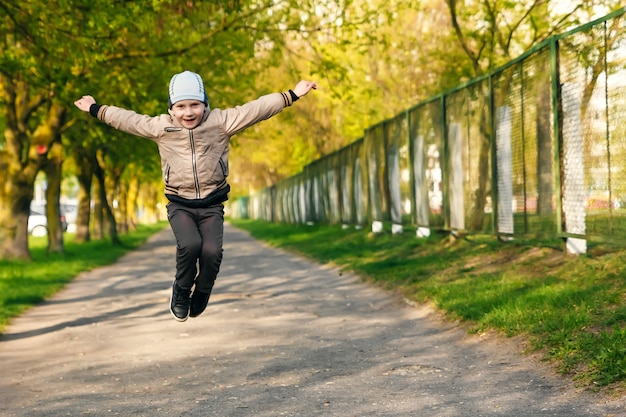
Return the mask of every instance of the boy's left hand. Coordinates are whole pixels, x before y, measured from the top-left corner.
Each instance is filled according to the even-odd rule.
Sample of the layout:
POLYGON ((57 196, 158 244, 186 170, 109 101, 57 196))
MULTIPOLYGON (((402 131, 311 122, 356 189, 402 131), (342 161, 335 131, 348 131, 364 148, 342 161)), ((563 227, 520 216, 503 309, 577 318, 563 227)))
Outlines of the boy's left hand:
POLYGON ((301 97, 307 94, 311 89, 315 89, 317 88, 317 84, 315 82, 302 80, 295 86, 293 90, 295 94, 299 97, 301 97))

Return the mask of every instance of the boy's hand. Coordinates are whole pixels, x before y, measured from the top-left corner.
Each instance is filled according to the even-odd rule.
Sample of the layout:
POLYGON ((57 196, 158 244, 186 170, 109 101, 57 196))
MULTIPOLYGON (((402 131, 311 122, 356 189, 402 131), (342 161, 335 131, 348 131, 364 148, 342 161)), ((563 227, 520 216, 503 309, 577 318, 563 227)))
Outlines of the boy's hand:
POLYGON ((90 95, 86 95, 84 96, 83 96, 78 100, 74 102, 77 108, 78 108, 83 111, 88 112, 89 112, 90 106, 95 103, 96 103, 95 99, 91 96, 90 95))
POLYGON ((302 80, 294 87, 293 92, 299 97, 301 97, 307 94, 311 89, 315 89, 317 88, 317 84, 315 82, 302 80))

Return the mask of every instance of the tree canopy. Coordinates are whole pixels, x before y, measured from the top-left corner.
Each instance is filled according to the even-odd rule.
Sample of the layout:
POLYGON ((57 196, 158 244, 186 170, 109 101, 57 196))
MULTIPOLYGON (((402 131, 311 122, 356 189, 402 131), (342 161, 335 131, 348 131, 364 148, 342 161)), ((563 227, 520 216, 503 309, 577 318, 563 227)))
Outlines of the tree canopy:
MULTIPOLYGON (((131 139, 83 115, 72 106, 73 101, 85 94, 93 95, 99 103, 119 105, 146 114, 160 114, 167 110, 167 83, 173 74, 188 69, 203 75, 211 107, 232 107, 269 92, 291 89, 299 79, 313 78, 320 86, 319 91, 288 111, 233 138, 231 181, 233 196, 245 194, 298 172, 304 165, 359 138, 365 128, 439 92, 492 69, 550 35, 580 22, 602 9, 607 12, 619 6, 617 1, 582 1, 578 2, 483 0, 459 3, 453 0, 254 0, 111 2, 25 0, 18 2, 0 0, 0 128, 0 257, 28 257, 26 224, 36 176, 44 171, 49 184, 58 184, 67 170, 79 179, 81 212, 78 238, 89 239, 90 230, 114 238, 118 222, 126 227, 133 222, 134 205, 156 206, 161 189, 157 149, 148 141, 131 139), (90 220, 90 204, 95 200, 98 208, 90 220), (123 212, 110 210, 115 203, 127 208, 123 212)), ((53 220, 58 216, 60 187, 49 187, 50 250, 62 250, 62 234, 53 220)))

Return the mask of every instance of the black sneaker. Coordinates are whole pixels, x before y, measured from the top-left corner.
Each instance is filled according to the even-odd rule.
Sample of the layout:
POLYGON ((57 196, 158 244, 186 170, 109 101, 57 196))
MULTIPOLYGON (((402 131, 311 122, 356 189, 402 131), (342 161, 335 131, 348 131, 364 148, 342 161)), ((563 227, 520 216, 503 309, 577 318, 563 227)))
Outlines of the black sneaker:
POLYGON ((200 315, 206 308, 210 297, 210 293, 200 292, 202 291, 195 290, 191 296, 190 317, 196 317, 200 315))
POLYGON ((186 321, 189 315, 190 305, 190 297, 191 289, 184 289, 180 287, 176 284, 176 279, 172 286, 172 292, 170 300, 170 310, 176 320, 181 321, 181 322, 186 321))

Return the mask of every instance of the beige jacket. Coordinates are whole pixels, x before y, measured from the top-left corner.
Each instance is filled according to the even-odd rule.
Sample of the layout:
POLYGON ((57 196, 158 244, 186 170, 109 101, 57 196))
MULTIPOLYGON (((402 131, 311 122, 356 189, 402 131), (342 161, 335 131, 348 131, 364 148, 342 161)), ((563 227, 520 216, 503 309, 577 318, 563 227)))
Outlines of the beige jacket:
POLYGON ((168 114, 150 116, 138 114, 132 111, 113 106, 102 105, 97 112, 98 119, 121 131, 152 140, 157 143, 161 159, 162 176, 165 186, 165 194, 172 201, 188 200, 191 206, 205 206, 215 204, 226 200, 229 187, 227 183, 229 146, 230 137, 246 128, 275 115, 293 103, 290 92, 268 94, 246 104, 232 108, 207 110, 200 125, 191 130, 184 128, 168 114))

